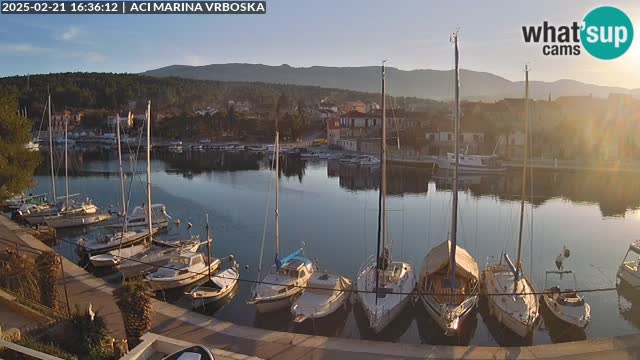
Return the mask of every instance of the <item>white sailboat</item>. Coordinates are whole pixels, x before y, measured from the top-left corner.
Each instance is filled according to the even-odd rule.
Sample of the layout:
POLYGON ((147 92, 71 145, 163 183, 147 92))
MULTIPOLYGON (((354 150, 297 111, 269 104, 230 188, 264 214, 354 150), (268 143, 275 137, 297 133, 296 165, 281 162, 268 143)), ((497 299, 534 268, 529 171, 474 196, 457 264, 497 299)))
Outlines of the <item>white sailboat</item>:
MULTIPOLYGON (((251 296, 246 303, 256 305, 257 312, 262 313, 274 311, 289 307, 293 302, 303 291, 312 273, 316 270, 312 261, 304 256, 302 248, 281 259, 279 256, 279 189, 279 134, 276 130, 274 154, 275 168, 275 233, 275 242, 276 248, 275 259, 275 263, 270 272, 254 288, 251 296)), ((260 268, 258 274, 258 280, 260 280, 260 268)))
POLYGON ((529 129, 528 106, 529 100, 528 91, 528 67, 525 67, 526 80, 525 105, 525 139, 523 159, 522 187, 520 213, 520 221, 517 259, 514 265, 506 253, 502 256, 498 262, 489 262, 483 272, 481 289, 487 296, 489 313, 510 330, 523 338, 529 336, 535 328, 539 315, 539 302, 532 284, 523 272, 521 258, 524 212, 526 193, 526 182, 529 140, 529 129))
POLYGON ((64 139, 65 145, 64 149, 65 161, 65 206, 64 210, 54 215, 44 217, 44 222, 49 226, 56 229, 63 228, 92 225, 102 221, 110 219, 111 215, 100 212, 102 211, 88 199, 84 202, 80 203, 72 203, 69 194, 68 161, 68 121, 65 119, 65 135, 64 139))
MULTIPOLYGON (((451 238, 431 250, 425 257, 422 267, 418 284, 419 300, 430 315, 445 333, 450 336, 458 333, 464 320, 471 314, 478 304, 478 294, 479 274, 478 265, 471 255, 464 249, 457 245, 458 185, 458 162, 454 156, 452 193, 451 238)), ((457 155, 459 151, 459 128, 460 118, 458 33, 452 35, 455 49, 455 104, 456 108, 454 126, 454 154, 457 155)))
POLYGON ((386 243, 386 154, 387 150, 386 137, 385 64, 383 60, 382 69, 382 113, 381 160, 379 204, 378 215, 378 245, 376 255, 371 257, 361 268, 358 274, 356 286, 359 300, 365 310, 371 329, 377 333, 383 330, 404 308, 410 302, 411 294, 415 289, 416 281, 413 266, 406 262, 392 260, 390 250, 386 243))

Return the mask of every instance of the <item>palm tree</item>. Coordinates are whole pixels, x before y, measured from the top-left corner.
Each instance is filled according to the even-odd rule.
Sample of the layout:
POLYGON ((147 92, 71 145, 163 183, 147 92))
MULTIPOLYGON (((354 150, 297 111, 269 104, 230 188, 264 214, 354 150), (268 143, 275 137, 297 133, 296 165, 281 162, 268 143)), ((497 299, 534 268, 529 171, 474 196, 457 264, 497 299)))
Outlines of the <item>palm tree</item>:
POLYGON ((129 345, 135 347, 139 342, 140 337, 151 328, 152 320, 154 311, 152 301, 153 292, 151 290, 149 284, 137 279, 123 282, 121 287, 114 290, 113 294, 116 299, 116 303, 121 312, 129 345))
POLYGON ((36 259, 36 264, 38 271, 38 278, 40 290, 40 303, 50 308, 54 309, 57 307, 58 293, 57 285, 59 278, 61 266, 61 261, 55 253, 48 251, 44 251, 36 259))

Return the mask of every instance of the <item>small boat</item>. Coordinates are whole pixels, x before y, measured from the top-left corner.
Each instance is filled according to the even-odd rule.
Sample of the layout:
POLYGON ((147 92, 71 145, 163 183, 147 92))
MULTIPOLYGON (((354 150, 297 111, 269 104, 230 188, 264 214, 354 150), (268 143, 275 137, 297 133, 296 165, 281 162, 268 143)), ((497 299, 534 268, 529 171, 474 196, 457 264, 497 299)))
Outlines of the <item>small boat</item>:
POLYGON ((66 211, 60 212, 54 215, 44 217, 44 223, 50 227, 58 229, 61 228, 75 227, 91 225, 107 220, 111 218, 111 214, 102 213, 94 204, 90 203, 84 203, 75 208, 66 211))
POLYGON ((184 240, 180 241, 180 245, 176 247, 166 247, 152 246, 143 252, 122 260, 116 266, 118 271, 122 274, 123 278, 130 278, 138 276, 144 276, 151 272, 155 271, 168 263, 170 259, 185 252, 197 252, 201 244, 198 240, 184 240))
MULTIPOLYGON (((458 159, 459 171, 464 172, 502 172, 506 170, 506 168, 498 158, 496 155, 461 154, 459 154, 458 159)), ((455 165, 455 155, 452 153, 447 153, 447 155, 439 158, 437 162, 439 168, 444 169, 452 169, 455 165)))
POLYGON ((637 288, 640 287, 640 240, 636 240, 635 242, 630 245, 628 250, 623 260, 618 269, 617 274, 618 279, 625 282, 633 288, 637 288))
POLYGON ((304 292, 292 305, 291 310, 294 322, 299 323, 309 319, 315 319, 327 316, 342 308, 346 307, 351 294, 352 282, 347 278, 334 273, 323 271, 317 271, 312 274, 307 283, 307 287, 304 292))
POLYGON ((154 272, 147 275, 145 278, 150 285, 153 291, 168 290, 178 288, 192 284, 206 277, 211 272, 215 272, 218 268, 221 260, 212 258, 210 262, 200 253, 189 252, 185 252, 177 256, 172 257, 167 264, 159 268, 154 272))
POLYGON ((238 285, 239 274, 238 265, 231 254, 228 259, 233 263, 231 267, 215 275, 211 275, 206 283, 199 285, 190 291, 185 293, 187 295, 193 299, 193 306, 204 305, 221 299, 228 295, 238 285))
POLYGON ((376 167, 380 165, 380 161, 378 158, 371 156, 367 156, 365 157, 364 157, 359 160, 359 164, 362 166, 371 167, 376 167))
MULTIPOLYGON (((114 223, 107 225, 114 228, 122 228, 124 224, 122 224, 126 221, 127 228, 137 228, 141 227, 148 228, 147 209, 145 206, 136 206, 131 213, 124 219, 114 223)), ((161 204, 152 204, 151 211, 152 209, 152 222, 153 226, 161 229, 167 227, 171 218, 167 212, 165 205, 161 204)))
POLYGON ((30 225, 39 225, 44 223, 46 217, 57 215, 59 212, 64 211, 64 205, 60 202, 56 204, 51 204, 47 203, 43 204, 25 204, 21 205, 16 212, 17 217, 22 220, 26 222, 30 225))
POLYGON ((507 254, 503 255, 505 262, 493 263, 489 262, 482 275, 482 285, 481 289, 484 294, 489 294, 487 298, 489 313, 507 328, 519 336, 524 338, 530 335, 536 327, 539 316, 539 302, 532 285, 526 276, 512 263, 507 254))
MULTIPOLYGON (((155 238, 153 238, 152 241, 153 244, 159 246, 159 247, 176 248, 184 247, 185 245, 185 240, 170 240, 155 238)), ((191 240, 189 241, 200 243, 200 236, 196 234, 197 235, 192 235, 191 240)))
POLYGON ((216 360, 210 350, 203 346, 197 345, 183 349, 166 357, 162 358, 162 360, 216 360))
MULTIPOLYGON (((99 236, 88 242, 83 237, 76 242, 79 247, 79 252, 90 257, 94 255, 106 253, 124 246, 129 246, 143 241, 149 238, 149 230, 140 230, 138 231, 128 231, 115 233, 114 235, 109 235, 99 236)), ((157 230, 158 229, 154 229, 154 235, 157 230)))
POLYGON ((266 313, 289 307, 293 302, 303 291, 310 277, 315 271, 315 267, 312 261, 302 255, 302 247, 296 251, 278 262, 282 265, 273 267, 271 273, 266 276, 256 287, 253 292, 252 296, 246 303, 255 305, 258 313, 266 313))
POLYGON ((106 253, 91 256, 89 259, 91 263, 94 267, 113 267, 119 264, 123 258, 128 258, 137 254, 141 253, 146 250, 148 246, 144 244, 140 244, 113 250, 106 253))
POLYGON ((24 196, 25 194, 18 196, 5 200, 4 205, 8 208, 12 210, 17 210, 23 205, 39 205, 47 203, 47 195, 45 194, 32 195, 32 194, 24 196))
POLYGON ((586 328, 591 323, 591 313, 589 304, 585 302, 584 298, 577 293, 577 280, 574 272, 569 270, 563 270, 559 271, 546 271, 545 284, 545 290, 542 297, 547 307, 553 315, 562 321, 577 328, 582 329, 586 328), (566 289, 562 290, 559 286, 548 287, 548 276, 551 274, 556 274, 562 277, 562 275, 573 275, 573 281, 574 285, 572 289, 566 289))

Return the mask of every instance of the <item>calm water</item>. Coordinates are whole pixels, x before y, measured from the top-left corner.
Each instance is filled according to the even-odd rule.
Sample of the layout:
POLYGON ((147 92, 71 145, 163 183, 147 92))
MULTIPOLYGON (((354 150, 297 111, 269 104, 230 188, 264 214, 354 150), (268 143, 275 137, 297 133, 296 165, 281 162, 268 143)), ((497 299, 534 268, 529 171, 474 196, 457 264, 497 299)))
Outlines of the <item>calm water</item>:
MULTIPOLYGON (((614 286, 616 269, 630 244, 640 231, 640 184, 634 176, 583 172, 535 172, 533 179, 534 196, 528 204, 523 253, 523 265, 540 291, 545 284, 545 270, 555 269, 554 261, 564 244, 572 251, 564 266, 577 272, 579 286, 582 290, 614 286)), ((235 255, 242 267, 241 278, 255 279, 259 261, 260 246, 266 219, 265 266, 269 266, 274 254, 273 193, 274 177, 267 161, 257 154, 186 153, 156 153, 152 162, 153 202, 166 204, 169 214, 183 223, 172 227, 164 237, 176 238, 188 235, 187 222, 192 222, 192 233, 203 233, 206 213, 212 223, 215 256, 235 255)), ((284 163, 280 185, 281 254, 293 251, 304 240, 306 255, 319 261, 321 267, 354 278, 362 262, 376 250, 378 173, 332 162, 304 162, 287 159, 284 163)), ((467 330, 461 337, 449 338, 442 336, 421 307, 409 308, 382 334, 375 336, 367 329, 365 316, 357 303, 347 311, 320 322, 293 327, 286 311, 268 316, 257 316, 253 307, 244 303, 250 292, 250 284, 241 284, 237 297, 223 307, 203 309, 221 319, 245 325, 323 335, 414 343, 493 345, 514 345, 522 343, 510 337, 486 315, 483 306, 465 326, 467 330)), ((430 169, 391 167, 389 172, 388 225, 394 256, 411 262, 419 269, 427 250, 447 239, 450 220, 451 182, 447 175, 433 174, 430 169)), ((497 176, 463 176, 461 180, 458 244, 469 250, 482 268, 489 256, 499 256, 503 250, 515 257, 519 218, 520 171, 497 176)), ((640 329, 640 299, 631 302, 637 295, 608 291, 584 295, 591 306, 593 324, 585 333, 571 332, 545 314, 530 343, 536 344, 635 333, 640 329)), ((83 150, 70 154, 71 192, 90 196, 101 206, 119 208, 120 198, 116 156, 110 150, 83 150)), ((133 198, 131 205, 139 205, 144 199, 144 174, 129 177, 133 198)), ((38 191, 49 191, 50 183, 45 160, 36 178, 38 191)), ((177 292, 164 294, 169 300, 183 306, 192 305, 177 292)), ((97 230, 59 231, 62 239, 75 239, 79 234, 97 230)), ((72 245, 61 241, 55 247, 73 259, 72 245)), ((97 274, 117 283, 120 279, 112 273, 97 274)), ((60 176, 57 191, 63 193, 63 180, 60 176)), ((126 170, 134 167, 127 154, 126 170)))

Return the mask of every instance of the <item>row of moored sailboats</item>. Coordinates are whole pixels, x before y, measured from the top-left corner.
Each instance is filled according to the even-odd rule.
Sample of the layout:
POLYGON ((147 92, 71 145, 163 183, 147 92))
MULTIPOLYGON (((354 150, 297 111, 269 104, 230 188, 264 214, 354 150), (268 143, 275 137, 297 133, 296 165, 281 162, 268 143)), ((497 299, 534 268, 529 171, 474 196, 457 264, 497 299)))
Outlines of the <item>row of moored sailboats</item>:
MULTIPOLYGON (((278 135, 276 134, 275 158, 276 178, 276 256, 272 271, 257 284, 248 303, 255 304, 258 312, 269 312, 290 307, 296 321, 328 315, 348 298, 348 293, 354 291, 367 316, 370 328, 378 333, 388 326, 414 298, 422 305, 446 335, 457 335, 464 326, 464 322, 477 308, 480 294, 486 295, 489 311, 500 323, 517 335, 525 337, 533 333, 539 317, 539 300, 535 288, 522 269, 521 258, 528 150, 527 142, 524 147, 518 252, 515 264, 506 253, 501 255, 499 261, 488 263, 482 273, 473 257, 457 243, 458 194, 457 190, 458 174, 460 113, 458 33, 452 35, 455 51, 455 107, 452 204, 450 238, 434 248, 426 255, 417 280, 414 268, 410 263, 394 260, 386 240, 386 158, 387 152, 386 135, 385 68, 382 64, 382 110, 380 187, 378 210, 378 235, 377 252, 360 268, 353 290, 349 280, 339 275, 317 270, 316 264, 302 254, 302 248, 283 258, 279 257, 278 198, 278 135)), ((590 308, 574 290, 545 289, 543 299, 557 317, 571 325, 582 328, 590 323, 590 308)), ((525 137, 528 141, 528 71, 527 67, 525 99, 525 137)))

